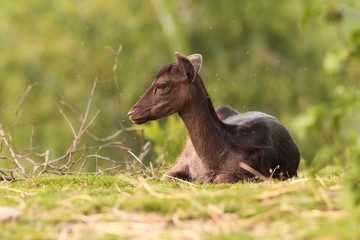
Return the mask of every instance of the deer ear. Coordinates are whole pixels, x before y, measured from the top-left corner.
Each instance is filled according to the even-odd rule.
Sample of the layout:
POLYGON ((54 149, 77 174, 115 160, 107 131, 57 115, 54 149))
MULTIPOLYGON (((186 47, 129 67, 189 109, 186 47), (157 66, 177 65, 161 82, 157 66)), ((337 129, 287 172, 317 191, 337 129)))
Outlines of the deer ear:
POLYGON ((202 65, 202 55, 198 54, 194 54, 186 57, 191 61, 191 62, 195 68, 196 72, 199 73, 201 69, 202 65))
POLYGON ((184 77, 190 81, 192 81, 195 79, 196 71, 195 73, 195 68, 190 60, 186 57, 177 52, 175 52, 176 57, 179 65, 180 70, 183 76, 184 77))

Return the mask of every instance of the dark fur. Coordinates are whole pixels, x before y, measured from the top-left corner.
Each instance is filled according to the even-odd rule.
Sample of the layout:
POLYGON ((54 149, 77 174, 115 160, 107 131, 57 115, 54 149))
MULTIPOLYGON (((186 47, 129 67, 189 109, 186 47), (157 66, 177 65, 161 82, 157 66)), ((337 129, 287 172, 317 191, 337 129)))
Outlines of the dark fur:
POLYGON ((256 179, 253 173, 246 170, 240 166, 240 161, 258 172, 263 176, 284 179, 297 176, 297 170, 300 158, 299 150, 286 129, 275 117, 259 112, 252 112, 240 113, 227 106, 222 106, 215 111, 209 96, 200 77, 189 59, 177 54, 178 61, 164 66, 159 72, 153 84, 129 113, 129 117, 136 123, 141 123, 163 117, 177 112, 184 122, 190 136, 184 148, 177 161, 170 171, 164 175, 163 179, 170 179, 174 177, 193 181, 218 183, 223 182, 235 182, 256 179), (161 92, 157 92, 156 84, 166 82, 170 85, 161 92))

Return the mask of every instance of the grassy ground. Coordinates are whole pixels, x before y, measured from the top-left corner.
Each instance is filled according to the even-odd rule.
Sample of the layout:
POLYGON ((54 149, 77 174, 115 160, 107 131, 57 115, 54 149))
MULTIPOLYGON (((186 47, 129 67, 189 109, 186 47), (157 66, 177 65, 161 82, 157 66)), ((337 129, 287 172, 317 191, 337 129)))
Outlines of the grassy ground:
POLYGON ((328 170, 313 178, 302 176, 296 179, 283 182, 272 182, 233 184, 206 185, 177 182, 161 182, 157 180, 146 180, 140 176, 132 178, 121 176, 45 176, 28 180, 13 182, 0 182, 0 206, 12 206, 21 210, 21 216, 15 221, 0 223, 0 239, 357 239, 359 232, 352 222, 351 214, 342 208, 341 185, 342 171, 328 170))

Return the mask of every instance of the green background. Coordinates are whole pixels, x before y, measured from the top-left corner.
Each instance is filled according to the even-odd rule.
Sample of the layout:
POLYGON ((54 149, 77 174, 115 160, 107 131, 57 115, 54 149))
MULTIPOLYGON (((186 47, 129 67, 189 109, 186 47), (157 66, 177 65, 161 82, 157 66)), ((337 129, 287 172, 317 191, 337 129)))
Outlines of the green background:
MULTIPOLYGON (((133 127, 127 117, 127 112, 147 88, 162 65, 175 60, 174 51, 184 54, 202 53, 204 60, 201 75, 216 107, 226 103, 241 112, 251 110, 262 111, 276 116, 287 126, 300 148, 303 160, 300 167, 315 170, 331 165, 349 168, 359 161, 360 150, 359 127, 360 116, 359 112, 360 6, 358 1, 301 1, 269 0, 185 1, 121 1, 117 0, 59 1, 34 0, 30 1, 2 1, 0 10, 0 122, 12 137, 12 143, 18 151, 27 150, 31 138, 32 144, 37 152, 50 151, 50 158, 55 158, 65 153, 73 141, 73 135, 66 121, 57 108, 61 107, 75 128, 79 128, 87 104, 90 91, 95 77, 100 83, 96 89, 90 114, 102 111, 90 128, 91 132, 100 137, 107 137, 123 127, 133 127), (21 99, 27 87, 36 83, 20 106, 21 99), (122 50, 115 55, 120 45, 122 50)), ((145 140, 141 140, 141 131, 121 134, 117 139, 137 155, 144 141, 150 140, 152 144, 151 152, 143 160, 147 163, 158 164, 164 160, 168 163, 174 161, 182 146, 186 133, 179 118, 173 117, 168 120, 150 123, 139 127, 144 129, 145 140)), ((116 149, 106 150, 104 154, 119 162, 131 159, 129 153, 116 149)), ((97 145, 96 141, 86 135, 80 145, 97 145)), ((8 167, 7 162, 2 160, 0 167, 8 167)), ((3 149, 0 155, 9 156, 3 149)))

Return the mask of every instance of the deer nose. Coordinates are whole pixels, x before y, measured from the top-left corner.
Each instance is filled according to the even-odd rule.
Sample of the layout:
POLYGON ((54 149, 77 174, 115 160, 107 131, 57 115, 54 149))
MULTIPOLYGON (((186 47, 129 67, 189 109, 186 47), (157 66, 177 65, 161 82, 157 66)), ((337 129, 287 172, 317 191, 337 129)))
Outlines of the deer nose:
POLYGON ((137 110, 130 110, 128 113, 128 117, 130 117, 137 112, 135 111, 137 110))

